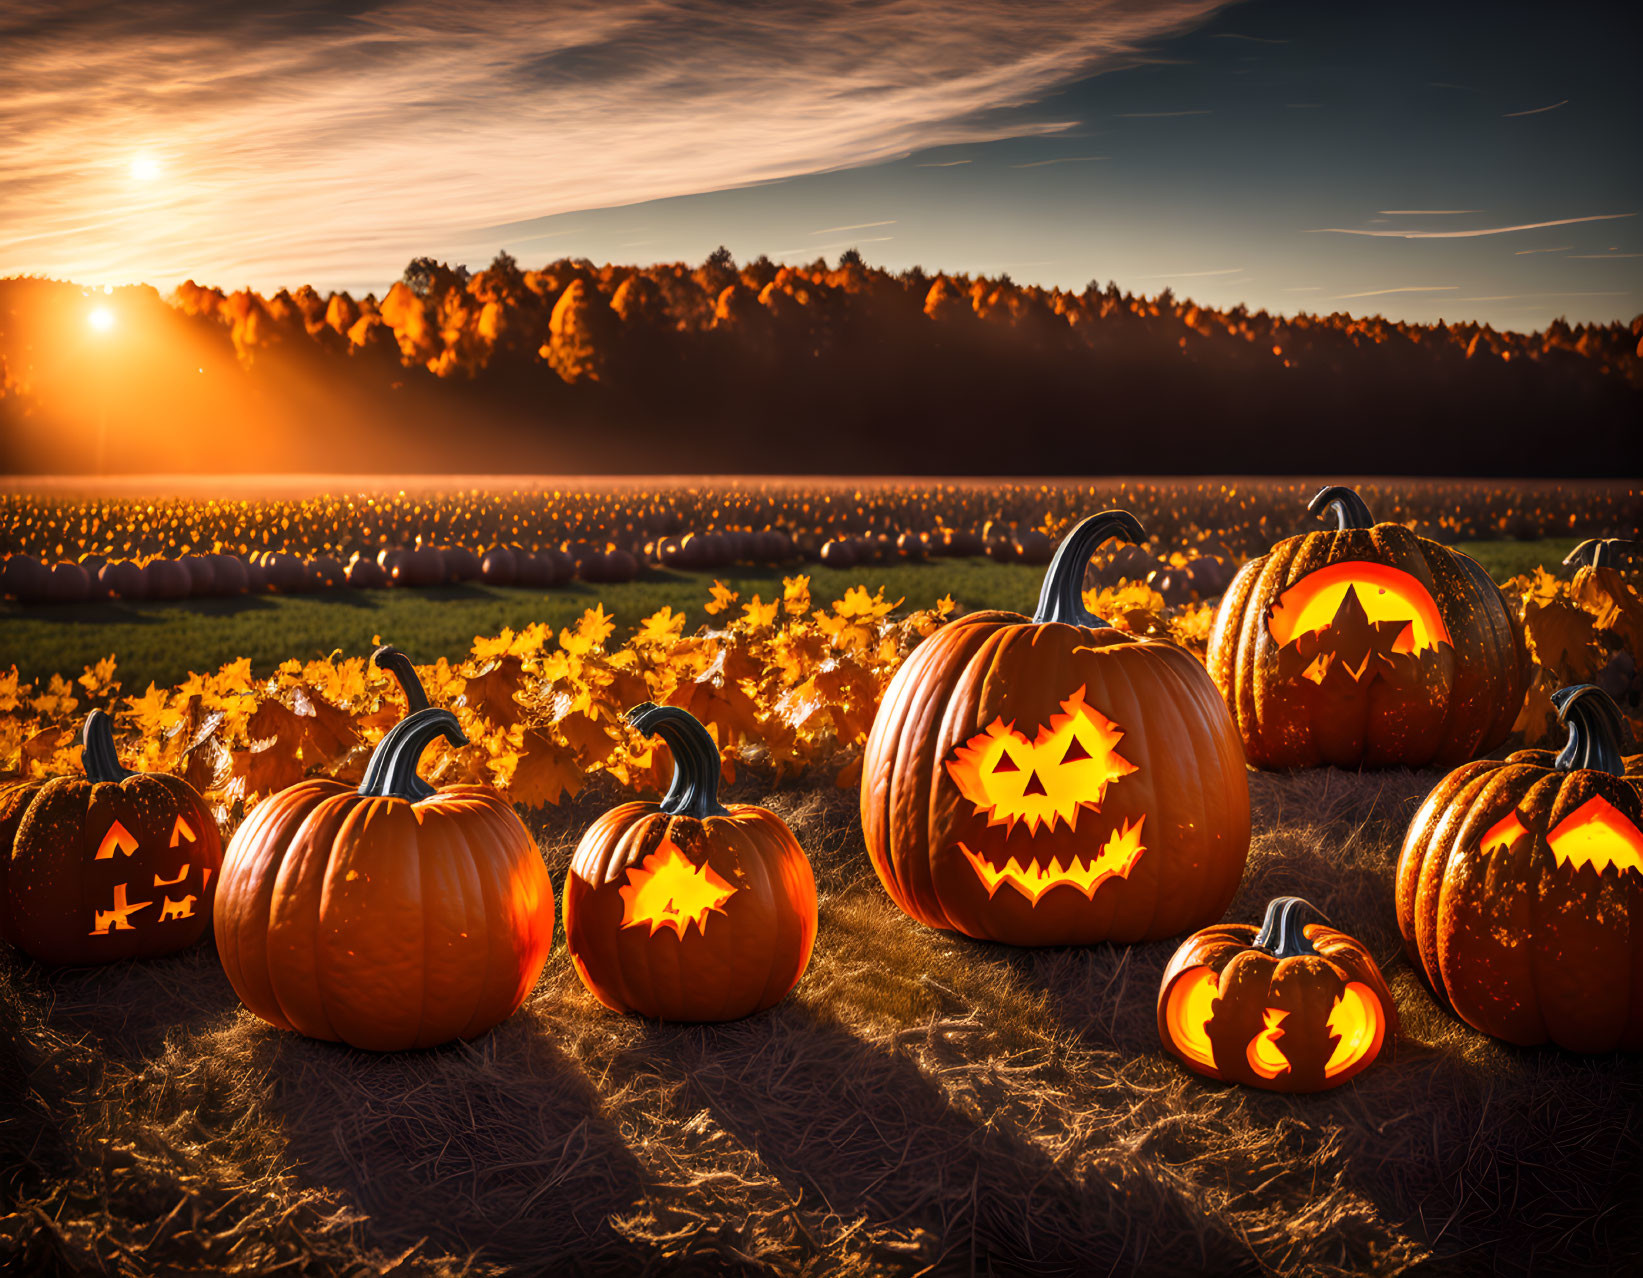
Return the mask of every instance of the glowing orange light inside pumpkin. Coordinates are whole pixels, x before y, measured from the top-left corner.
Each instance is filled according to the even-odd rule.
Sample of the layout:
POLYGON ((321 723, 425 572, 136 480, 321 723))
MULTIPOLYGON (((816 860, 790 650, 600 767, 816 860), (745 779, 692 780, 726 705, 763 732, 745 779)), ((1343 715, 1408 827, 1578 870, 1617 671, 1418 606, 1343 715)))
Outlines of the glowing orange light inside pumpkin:
POLYGON ((128 917, 133 914, 152 905, 153 901, 127 902, 127 884, 121 883, 114 887, 113 907, 107 911, 95 911, 94 927, 90 935, 106 935, 110 931, 135 930, 128 917))
POLYGON ((138 847, 138 840, 116 819, 101 840, 94 859, 101 860, 113 859, 117 851, 126 856, 132 855, 138 847))
POLYGON ((182 840, 192 843, 197 841, 196 833, 191 826, 180 814, 175 821, 169 844, 171 848, 177 848, 182 840))
POLYGON ((1612 867, 1617 867, 1620 873, 1643 873, 1643 835, 1632 822, 1601 795, 1594 795, 1556 826, 1547 838, 1559 866, 1571 866, 1578 870, 1590 865, 1599 874, 1612 867))
POLYGON ((192 917, 194 913, 193 906, 197 898, 191 893, 178 901, 173 901, 168 895, 164 901, 159 921, 167 921, 192 917))
POLYGON ((1289 1061, 1278 1046, 1278 1040, 1283 1037, 1285 1032, 1280 1026, 1289 1013, 1281 1009, 1266 1008, 1264 1012, 1264 1027, 1250 1042, 1246 1054, 1250 1068, 1262 1078, 1271 1079, 1290 1068, 1289 1061))
POLYGON ((706 861, 698 868, 670 841, 664 840, 640 866, 627 869, 628 884, 618 890, 624 904, 623 928, 649 924, 651 936, 661 927, 671 927, 681 939, 692 923, 703 933, 709 912, 722 912, 724 904, 737 890, 714 871, 706 861))
POLYGON ((1002 868, 996 868, 961 842, 957 845, 975 869, 991 898, 1005 883, 1028 898, 1034 906, 1051 888, 1072 886, 1091 899, 1102 883, 1114 877, 1127 877, 1145 849, 1141 841, 1143 817, 1131 823, 1126 819, 1121 829, 1113 831, 1100 851, 1090 858, 1072 857, 1064 868, 1055 856, 1043 867, 1029 861, 1025 866, 1013 855, 1002 868))
POLYGON ((1331 1009, 1326 1025, 1329 1034, 1339 1041, 1324 1067, 1325 1077, 1334 1077, 1378 1051, 1384 1032, 1384 1028, 1379 999, 1371 988, 1360 982, 1349 982, 1331 1009))
POLYGON ((1424 586, 1412 575, 1396 568, 1365 561, 1350 561, 1334 564, 1310 573, 1287 589, 1273 606, 1268 624, 1272 637, 1281 647, 1332 623, 1352 592, 1371 625, 1393 621, 1407 623, 1393 643, 1393 652, 1412 654, 1451 640, 1436 603, 1424 586))
POLYGON ((1514 809, 1482 835, 1480 850, 1487 853, 1509 850, 1527 833, 1527 829, 1514 809))
POLYGON ((153 886, 161 887, 177 885, 185 880, 191 867, 189 863, 184 863, 174 878, 165 879, 157 873, 153 879, 153 886))
POLYGON ((1062 820, 1075 831, 1078 813, 1084 806, 1098 811, 1110 783, 1138 769, 1115 752, 1115 746, 1125 733, 1084 700, 1085 687, 1080 687, 1032 740, 998 717, 986 730, 958 748, 946 767, 965 798, 987 815, 989 825, 1008 824, 1007 837, 1018 822, 1025 822, 1031 835, 1043 824, 1053 831, 1062 820))
POLYGON ((1207 1035, 1207 1025, 1213 1014, 1219 983, 1215 972, 1206 967, 1197 967, 1180 977, 1171 989, 1165 1015, 1171 1042, 1193 1062, 1207 1069, 1215 1069, 1212 1046, 1207 1035))

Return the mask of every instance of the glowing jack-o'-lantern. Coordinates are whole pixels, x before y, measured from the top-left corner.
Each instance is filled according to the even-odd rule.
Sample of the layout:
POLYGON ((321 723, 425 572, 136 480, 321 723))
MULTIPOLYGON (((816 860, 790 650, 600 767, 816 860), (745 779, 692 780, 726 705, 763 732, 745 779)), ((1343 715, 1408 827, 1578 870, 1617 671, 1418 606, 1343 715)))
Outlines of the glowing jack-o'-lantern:
POLYGON ((1314 513, 1334 512, 1338 528, 1288 538, 1242 568, 1221 601, 1211 634, 1206 662, 1238 724, 1250 762, 1266 768, 1454 765, 1500 745, 1512 728, 1527 686, 1529 659, 1518 621, 1500 591, 1474 560, 1392 523, 1375 524, 1362 499, 1348 487, 1325 487, 1308 506, 1314 513))
POLYGON ((435 789, 416 776, 419 757, 437 736, 465 745, 456 717, 448 710, 428 708, 408 714, 380 740, 357 790, 329 778, 307 779, 262 801, 242 824, 225 855, 215 921, 218 951, 233 988, 250 1011, 279 1028, 379 1051, 426 1047, 481 1034, 512 1014, 533 988, 551 948, 554 924, 553 888, 536 844, 505 798, 489 786, 459 785, 435 789))
POLYGON ((1080 593, 1089 557, 1110 536, 1143 543, 1146 534, 1127 512, 1111 511, 1086 519, 1065 538, 1048 569, 1035 617, 988 611, 959 618, 923 641, 891 680, 865 747, 860 798, 864 835, 874 868, 895 902, 922 923, 1013 944, 1046 945, 1157 939, 1206 923, 1226 910, 1241 876, 1249 841, 1248 791, 1242 748, 1230 717, 1201 665, 1173 643, 1135 638, 1086 613, 1080 593))
POLYGON ((1200 930, 1176 952, 1165 971, 1158 1002, 1158 1023, 1163 1046, 1195 1072, 1268 1090, 1306 1092, 1337 1086, 1372 1064, 1396 1029, 1396 1007, 1374 960, 1358 941, 1322 924, 1302 925, 1301 912, 1316 910, 1298 897, 1281 897, 1269 903, 1260 931, 1247 924, 1223 924, 1200 930))
POLYGON ((1493 1036, 1524 1045, 1550 1042, 1579 1051, 1643 1050, 1643 1002, 1636 997, 1637 979, 1624 974, 1643 972, 1643 756, 1621 757, 1621 714, 1607 695, 1591 684, 1559 690, 1551 699, 1570 735, 1563 751, 1525 750, 1500 760, 1477 760, 1450 773, 1430 794, 1407 831, 1397 870, 1397 911, 1410 958, 1461 1019, 1493 1036))
POLYGON ((605 813, 584 835, 573 858, 563 902, 568 952, 583 983, 608 1008, 673 1021, 719 1021, 739 1018, 775 1005, 795 985, 808 964, 817 928, 817 893, 809 862, 785 824, 776 815, 753 805, 719 803, 720 755, 711 734, 684 709, 645 704, 627 716, 639 731, 661 736, 672 751, 675 769, 672 785, 660 803, 630 802, 605 813))
POLYGON ((83 776, 17 783, 0 789, 0 937, 39 959, 60 964, 83 964, 167 954, 193 945, 208 928, 223 852, 217 827, 199 795, 180 777, 130 772, 118 763, 109 716, 94 710, 84 722, 83 776))

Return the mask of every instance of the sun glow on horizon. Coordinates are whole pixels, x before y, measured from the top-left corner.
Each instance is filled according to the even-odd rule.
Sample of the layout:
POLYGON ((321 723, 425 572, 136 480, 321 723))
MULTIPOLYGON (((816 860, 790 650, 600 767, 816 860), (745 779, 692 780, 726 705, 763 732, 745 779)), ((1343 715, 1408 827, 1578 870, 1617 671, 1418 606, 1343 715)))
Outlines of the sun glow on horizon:
POLYGON ((106 306, 98 306, 91 310, 87 316, 87 322, 93 330, 99 333, 107 333, 113 330, 116 324, 116 318, 114 312, 106 306))
POLYGON ((149 182, 155 180, 161 175, 162 169, 157 159, 148 153, 139 153, 132 158, 129 168, 130 175, 133 180, 139 182, 149 182))

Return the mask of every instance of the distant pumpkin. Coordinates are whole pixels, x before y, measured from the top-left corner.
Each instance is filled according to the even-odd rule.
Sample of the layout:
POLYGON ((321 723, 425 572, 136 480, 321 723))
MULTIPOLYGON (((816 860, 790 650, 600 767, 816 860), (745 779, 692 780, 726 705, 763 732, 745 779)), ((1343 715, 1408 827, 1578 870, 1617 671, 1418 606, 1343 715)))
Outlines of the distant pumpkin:
POLYGON ((554 922, 553 888, 535 842, 501 794, 486 786, 458 785, 435 790, 416 775, 418 758, 436 736, 465 745, 457 720, 449 710, 429 708, 410 713, 383 736, 357 791, 330 778, 307 779, 262 801, 242 824, 225 857, 216 918, 217 948, 234 991, 254 1014, 280 1028, 377 1051, 421 1048, 481 1034, 516 1011, 536 982, 551 948, 554 922))
POLYGON ((705 1022, 738 1019, 775 1005, 793 988, 808 964, 817 931, 817 896, 810 864, 790 830, 775 814, 754 805, 719 803, 720 757, 712 735, 684 709, 643 704, 628 714, 636 729, 661 736, 673 751, 674 783, 660 803, 632 802, 605 813, 584 835, 573 858, 563 897, 567 945, 574 967, 587 989, 607 1007, 663 1020, 705 1022))
POLYGON ((1273 1091, 1308 1092, 1338 1086, 1372 1064, 1396 1032, 1397 1019, 1394 1001, 1372 956, 1358 941, 1323 924, 1303 924, 1303 913, 1317 911, 1299 897, 1280 897, 1269 903, 1259 932, 1250 924, 1221 924, 1198 931, 1179 948, 1165 970, 1157 1006, 1159 1031, 1164 1047, 1192 1070, 1206 1076, 1273 1091))
POLYGON ((1591 684, 1555 692, 1552 701, 1569 734, 1563 751, 1523 750, 1504 759, 1472 762, 1447 775, 1429 795, 1407 832, 1397 868, 1396 912, 1411 961, 1463 1021, 1486 1033, 1523 1046, 1549 1042, 1580 1052, 1643 1051, 1643 756, 1621 757, 1621 714, 1607 694, 1591 684))
POLYGON ((0 787, 0 938, 38 959, 55 964, 91 964, 168 954, 194 945, 208 928, 224 854, 216 823, 199 795, 180 777, 132 772, 119 764, 109 717, 99 709, 88 714, 83 730, 83 776, 19 782, 0 787))
POLYGON ((1375 523, 1360 496, 1348 487, 1326 487, 1308 505, 1313 513, 1334 512, 1338 528, 1288 538, 1242 568, 1221 600, 1208 644, 1207 665, 1238 725, 1250 763, 1262 768, 1451 766, 1492 750, 1507 738, 1524 701, 1530 662, 1517 617, 1484 569, 1467 555, 1418 536, 1400 523, 1375 523))

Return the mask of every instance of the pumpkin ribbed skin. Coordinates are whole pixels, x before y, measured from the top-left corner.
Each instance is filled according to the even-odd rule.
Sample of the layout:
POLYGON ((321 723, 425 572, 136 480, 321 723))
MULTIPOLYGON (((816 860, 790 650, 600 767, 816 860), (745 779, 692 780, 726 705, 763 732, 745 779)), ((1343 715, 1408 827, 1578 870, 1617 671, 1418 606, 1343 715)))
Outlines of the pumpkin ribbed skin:
POLYGON ((1170 643, 1140 640, 1113 629, 1031 621, 1017 613, 987 612, 960 618, 922 642, 890 683, 865 746, 861 800, 863 831, 872 863, 893 901, 924 924, 1021 946, 1159 939, 1215 920, 1229 905, 1245 867, 1250 831, 1247 783, 1241 743, 1213 685, 1190 654, 1170 643), (949 767, 961 748, 999 719, 1031 738, 1082 687, 1084 701, 1124 733, 1114 748, 1135 770, 1112 781, 1096 810, 1082 809, 1073 825, 992 824, 961 791, 949 767), (995 867, 1067 865, 1074 857, 1092 858, 1114 832, 1139 821, 1144 850, 1126 877, 1107 878, 1088 896, 1073 884, 1053 886, 1034 903, 1007 882, 990 894, 963 852, 965 847, 995 867))
MULTIPOLYGON (((534 841, 505 799, 487 786, 453 786, 416 798, 362 793, 334 781, 315 778, 293 786, 261 803, 236 833, 225 859, 216 915, 218 953, 237 993, 250 1011, 277 1027, 376 1051, 420 1048, 479 1035, 512 1014, 534 986, 551 948, 554 919, 553 887, 534 841)), ((444 711, 426 709, 403 720, 395 732, 426 716, 444 716, 455 732, 455 720, 444 711)))
POLYGON ((587 832, 574 855, 563 898, 568 951, 583 983, 607 1007, 663 1020, 710 1022, 737 1019, 774 1006, 793 988, 807 966, 817 931, 817 892, 809 862, 785 824, 770 812, 752 805, 730 805, 721 816, 670 815, 654 803, 634 802, 605 813, 587 832), (633 875, 666 841, 700 872, 704 866, 735 891, 702 918, 677 930, 670 926, 623 925, 626 904, 621 891, 632 890, 633 875))
MULTIPOLYGON (((183 779, 163 774, 130 773, 117 780, 65 777, 0 786, 0 938, 44 962, 69 965, 152 958, 195 945, 209 927, 223 854, 219 830, 200 796, 183 779), (129 837, 116 844, 111 835, 117 822, 129 837), (110 839, 107 856, 98 857, 106 836, 110 839)), ((87 735, 106 730, 106 717, 96 711, 87 722, 87 735)), ((96 774, 94 753, 88 746, 87 765, 96 774)), ((113 761, 112 736, 103 745, 113 761)))
MULTIPOLYGON (((1340 1085, 1374 1062, 1386 1041, 1395 1039, 1398 1024, 1394 1000, 1374 959, 1358 940, 1323 924, 1309 924, 1299 929, 1312 953, 1292 953, 1264 947, 1254 924, 1215 925, 1195 933, 1176 952, 1164 972, 1158 1000, 1158 1025, 1163 1045, 1189 1068, 1207 1076, 1274 1091, 1309 1092, 1340 1085), (1331 1036, 1328 1018, 1351 982, 1367 987, 1378 1003, 1375 1035, 1336 1074, 1326 1075, 1325 1067, 1339 1040, 1331 1036), (1170 1023, 1169 1002, 1182 982, 1194 980, 1202 970, 1213 975, 1217 988, 1213 1016, 1201 1041, 1189 1041, 1170 1023), (1256 1070, 1249 1058, 1250 1044, 1266 1026, 1269 1011, 1275 1009, 1283 1012, 1280 1044, 1285 1067, 1270 1077, 1256 1070)), ((1297 898, 1280 898, 1268 911, 1288 903, 1305 906, 1297 898)))
POLYGON ((1420 537, 1401 525, 1382 523, 1290 537, 1240 569, 1217 608, 1206 663, 1238 725, 1249 761, 1259 768, 1282 769, 1323 766, 1358 768, 1452 766, 1495 748, 1507 737, 1523 703, 1530 663, 1519 622, 1486 572, 1471 557, 1420 537), (1274 607, 1289 589, 1323 568, 1353 562, 1377 564, 1409 574, 1435 605, 1449 639, 1413 653, 1393 655, 1360 680, 1339 677, 1319 683, 1284 668, 1271 626, 1274 607))
POLYGON ((1600 799, 1635 830, 1643 830, 1643 755, 1624 759, 1620 776, 1602 768, 1561 767, 1552 751, 1526 749, 1501 761, 1477 760, 1452 772, 1429 794, 1408 830, 1397 867, 1396 908, 1409 958, 1460 1019, 1488 1034, 1523 1046, 1551 1042, 1575 1051, 1643 1050, 1643 870, 1634 865, 1559 862, 1549 836, 1594 799, 1600 799), (1514 814, 1522 830, 1508 842, 1499 832, 1514 814))

